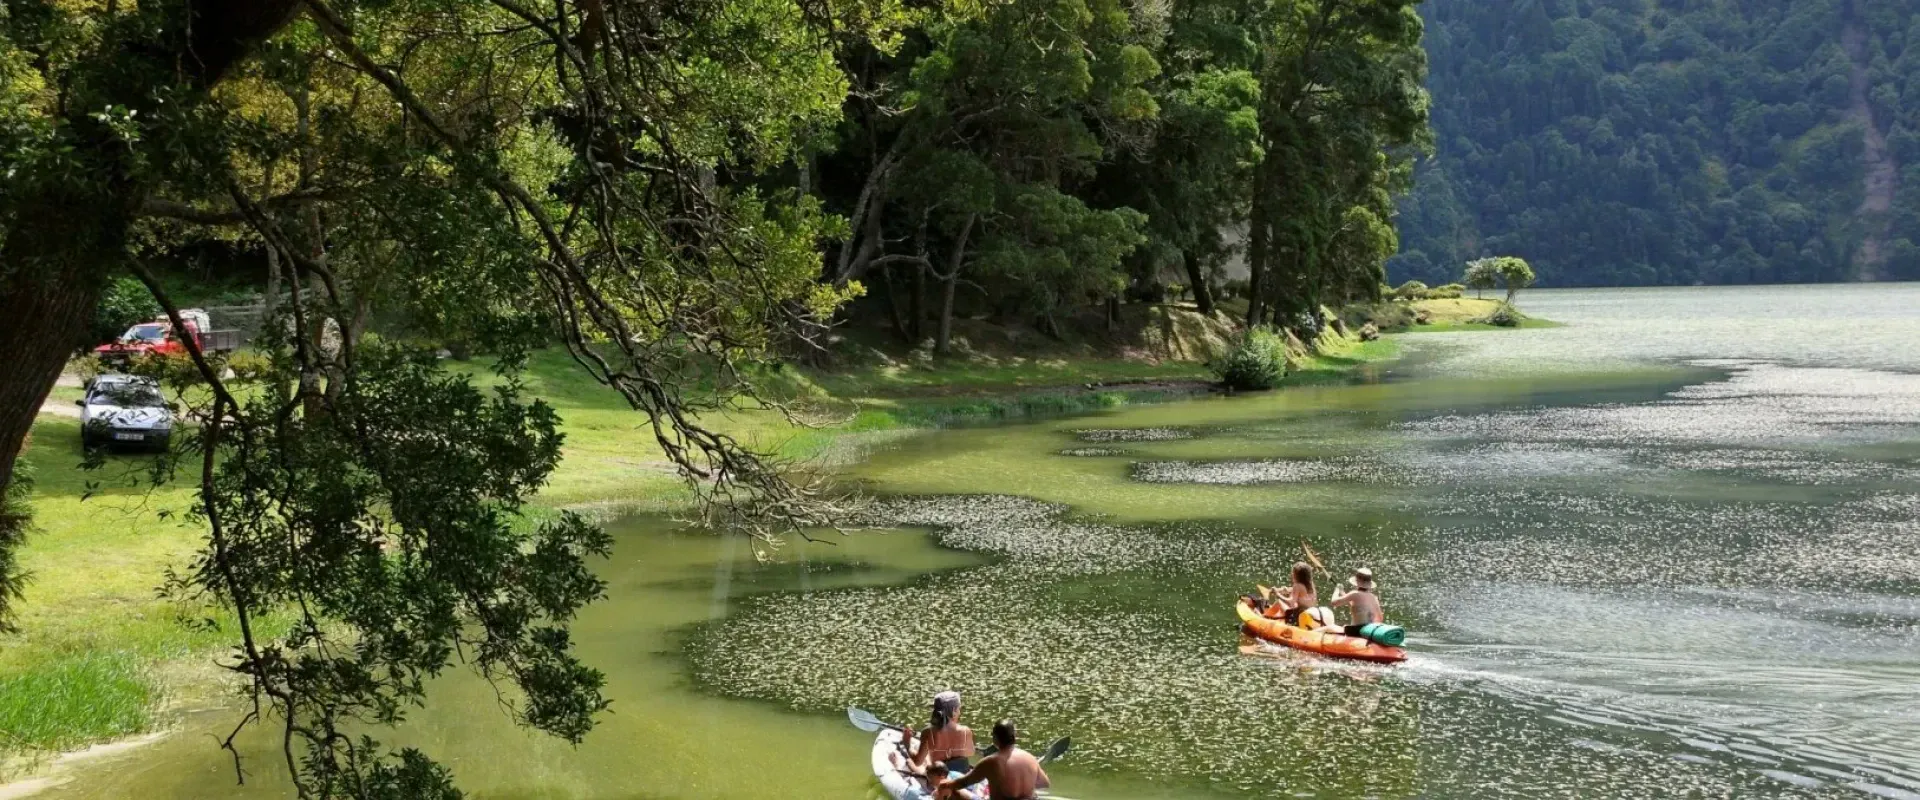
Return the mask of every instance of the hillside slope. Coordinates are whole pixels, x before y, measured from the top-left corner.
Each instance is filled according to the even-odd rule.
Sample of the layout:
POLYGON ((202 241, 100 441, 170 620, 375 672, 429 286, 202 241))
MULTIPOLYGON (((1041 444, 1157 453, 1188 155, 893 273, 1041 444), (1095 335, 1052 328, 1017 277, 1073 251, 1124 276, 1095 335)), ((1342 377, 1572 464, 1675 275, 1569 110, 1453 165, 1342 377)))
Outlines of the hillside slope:
POLYGON ((1516 0, 1429 0, 1425 7, 1438 152, 1401 206, 1402 253, 1391 264, 1392 279, 1454 280, 1463 260, 1494 253, 1522 255, 1539 267, 1543 285, 1698 284, 1894 279, 1920 279, 1920 12, 1907 0, 1516 0))

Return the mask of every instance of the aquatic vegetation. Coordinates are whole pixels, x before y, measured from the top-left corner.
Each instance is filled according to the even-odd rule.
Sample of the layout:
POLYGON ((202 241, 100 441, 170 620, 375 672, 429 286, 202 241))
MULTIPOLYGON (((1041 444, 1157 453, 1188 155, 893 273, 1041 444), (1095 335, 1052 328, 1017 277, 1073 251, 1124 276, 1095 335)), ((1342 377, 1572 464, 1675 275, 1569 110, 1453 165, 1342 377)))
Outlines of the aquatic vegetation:
POLYGON ((1170 441, 1193 438, 1196 434, 1190 430, 1170 428, 1145 428, 1141 429, 1089 429, 1072 431, 1075 435, 1083 441, 1091 443, 1128 443, 1170 441))
POLYGON ((1356 481, 1380 481, 1385 479, 1383 468, 1377 464, 1352 458, 1337 458, 1322 460, 1282 460, 1215 462, 1142 462, 1133 465, 1133 479, 1150 483, 1185 483, 1241 485, 1272 483, 1298 483, 1335 480, 1356 481))

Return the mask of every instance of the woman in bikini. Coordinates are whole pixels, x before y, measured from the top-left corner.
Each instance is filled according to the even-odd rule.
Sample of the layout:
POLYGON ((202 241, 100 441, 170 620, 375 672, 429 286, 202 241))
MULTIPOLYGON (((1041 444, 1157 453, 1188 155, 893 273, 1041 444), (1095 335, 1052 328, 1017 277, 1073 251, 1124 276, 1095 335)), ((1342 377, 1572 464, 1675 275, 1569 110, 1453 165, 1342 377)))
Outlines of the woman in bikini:
POLYGON ((1298 562, 1291 567, 1292 584, 1287 591, 1279 595, 1277 604, 1268 608, 1264 613, 1270 618, 1278 618, 1290 625, 1301 626, 1302 613, 1317 606, 1318 602, 1313 580, 1312 568, 1304 562, 1298 562))
POLYGON ((954 774, 964 774, 971 766, 971 760, 975 753, 975 741, 971 729, 959 723, 960 697, 958 692, 944 691, 934 697, 930 725, 921 731, 917 739, 918 744, 912 757, 912 762, 923 774, 928 764, 944 763, 954 774))

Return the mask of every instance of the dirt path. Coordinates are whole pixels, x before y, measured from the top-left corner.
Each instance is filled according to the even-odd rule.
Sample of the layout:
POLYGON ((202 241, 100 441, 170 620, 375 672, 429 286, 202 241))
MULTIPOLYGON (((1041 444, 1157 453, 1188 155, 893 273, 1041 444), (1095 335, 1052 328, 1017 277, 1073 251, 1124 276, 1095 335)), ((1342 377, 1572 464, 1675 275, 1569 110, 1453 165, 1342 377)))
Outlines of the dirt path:
MULTIPOLYGON (((78 419, 82 415, 79 407, 70 401, 64 401, 50 396, 44 400, 39 413, 78 419)), ((59 387, 72 388, 80 388, 83 384, 78 376, 67 374, 62 374, 55 384, 59 387)))

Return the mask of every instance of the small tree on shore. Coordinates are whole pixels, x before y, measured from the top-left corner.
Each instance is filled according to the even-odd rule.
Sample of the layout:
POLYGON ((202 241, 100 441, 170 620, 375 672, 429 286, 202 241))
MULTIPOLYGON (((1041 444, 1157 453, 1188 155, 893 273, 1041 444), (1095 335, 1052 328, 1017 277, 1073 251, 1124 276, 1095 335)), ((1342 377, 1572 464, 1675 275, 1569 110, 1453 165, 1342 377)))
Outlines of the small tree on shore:
POLYGON ((1532 285, 1536 279, 1534 271, 1524 259, 1511 256, 1501 256, 1474 260, 1468 263, 1462 282, 1476 290, 1478 296, 1483 298, 1485 289, 1504 286, 1507 292, 1504 302, 1511 304, 1519 291, 1532 285))
POLYGON ((1485 289, 1495 287, 1498 281, 1498 273, 1494 263, 1495 259, 1487 258, 1469 262, 1462 279, 1462 283, 1474 289, 1477 297, 1483 298, 1485 289))
POLYGON ((1535 280, 1535 273, 1524 259, 1509 256, 1496 259, 1496 269, 1507 291, 1505 303, 1511 305, 1520 290, 1531 286, 1535 280))

